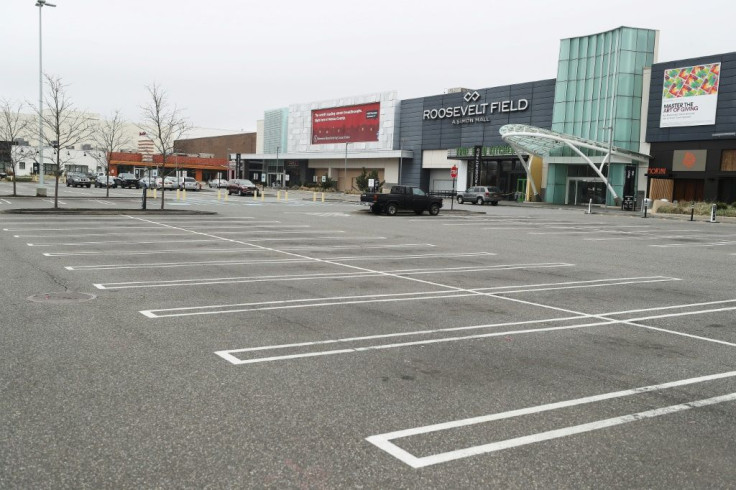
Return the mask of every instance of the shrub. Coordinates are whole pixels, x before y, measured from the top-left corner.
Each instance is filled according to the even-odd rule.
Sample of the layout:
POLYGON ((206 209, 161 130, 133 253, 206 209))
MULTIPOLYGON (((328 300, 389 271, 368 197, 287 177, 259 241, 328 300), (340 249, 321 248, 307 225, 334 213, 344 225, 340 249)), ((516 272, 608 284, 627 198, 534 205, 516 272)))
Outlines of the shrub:
POLYGON ((324 182, 320 183, 323 190, 337 189, 337 181, 330 178, 331 177, 326 177, 324 182))
POLYGON ((718 210, 724 210, 728 208, 728 204, 724 202, 717 202, 716 205, 718 210))

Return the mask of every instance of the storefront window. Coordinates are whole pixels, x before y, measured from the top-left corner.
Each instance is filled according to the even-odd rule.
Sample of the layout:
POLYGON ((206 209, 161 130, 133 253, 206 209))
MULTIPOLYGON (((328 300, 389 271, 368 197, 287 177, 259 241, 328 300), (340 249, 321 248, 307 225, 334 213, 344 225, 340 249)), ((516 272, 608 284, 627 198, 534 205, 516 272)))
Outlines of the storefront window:
POLYGON ((736 171, 736 150, 723 150, 722 153, 720 169, 722 171, 736 171))

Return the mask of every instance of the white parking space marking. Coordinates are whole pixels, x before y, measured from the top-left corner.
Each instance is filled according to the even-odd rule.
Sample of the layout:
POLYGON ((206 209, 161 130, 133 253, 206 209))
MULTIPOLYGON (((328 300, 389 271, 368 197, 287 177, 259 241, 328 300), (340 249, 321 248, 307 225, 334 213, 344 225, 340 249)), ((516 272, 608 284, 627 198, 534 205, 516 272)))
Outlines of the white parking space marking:
MULTIPOLYGON (((231 231, 218 231, 217 233, 221 235, 229 235, 244 234, 251 235, 260 234, 283 235, 292 235, 296 234, 303 235, 330 233, 341 234, 346 232, 342 230, 300 230, 296 231, 251 229, 231 231)), ((159 231, 153 232, 142 232, 138 231, 134 232, 118 232, 94 233, 74 234, 74 238, 83 237, 108 236, 139 236, 137 235, 160 237, 187 236, 191 236, 191 233, 174 231, 175 232, 159 231)), ((16 238, 58 238, 62 235, 12 235, 16 238)))
POLYGON ((699 247, 714 247, 721 246, 732 245, 736 244, 736 241, 716 241, 718 242, 702 243, 683 243, 661 244, 655 244, 649 245, 650 247, 667 248, 679 248, 686 247, 684 248, 699 247))
POLYGON ((10 205, 12 204, 11 201, 9 201, 5 199, 0 199, 0 203, 10 205))
POLYGON ((108 201, 98 199, 94 201, 104 205, 115 205, 115 203, 108 201))
POLYGON ((577 320, 586 317, 569 317, 540 320, 460 327, 414 332, 400 333, 301 343, 217 351, 216 354, 234 365, 263 363, 341 354, 356 353, 375 350, 381 350, 442 343, 483 339, 514 335, 539 333, 613 325, 616 322, 602 322, 505 331, 462 336, 447 337, 388 344, 379 344, 318 351, 313 351, 291 354, 263 357, 254 357, 243 359, 233 354, 252 353, 260 353, 266 351, 292 349, 302 347, 312 347, 340 343, 357 343, 361 341, 385 339, 402 336, 421 335, 429 336, 434 334, 473 329, 488 329, 503 326, 528 325, 561 321, 577 320))
MULTIPOLYGON (((525 321, 446 328, 359 337, 354 337, 293 344, 274 345, 223 350, 214 353, 235 365, 289 360, 310 357, 363 352, 371 350, 408 347, 431 344, 484 339, 492 337, 517 335, 583 328, 620 325, 647 328, 732 347, 736 347, 734 343, 641 325, 639 322, 647 320, 688 315, 697 315, 736 310, 736 307, 729 307, 661 315, 650 315, 625 319, 610 318, 611 314, 590 314, 573 312, 572 316, 525 321), (591 319, 599 321, 585 324, 573 324, 561 326, 498 332, 465 336, 443 337, 426 340, 402 342, 390 344, 360 345, 333 350, 313 351, 315 346, 352 343, 359 344, 364 341, 417 336, 435 336, 439 334, 469 330, 486 329, 502 327, 578 321, 591 319), (260 353, 266 351, 298 350, 305 347, 308 352, 300 352, 243 359, 234 355, 241 353, 260 353)), ((677 305, 669 307, 659 307, 643 310, 633 310, 630 312, 651 312, 666 308, 682 308, 701 305, 677 305)), ((445 298, 467 297, 467 295, 458 295, 439 296, 445 298)), ((713 304, 729 303, 736 302, 736 300, 724 300, 713 304)), ((425 298, 407 298, 412 300, 425 298)), ((618 312, 617 315, 629 312, 618 312)), ((148 314, 152 318, 158 316, 148 314)))
MULTIPOLYGON (((532 269, 537 268, 562 267, 572 266, 572 264, 515 264, 513 265, 475 266, 401 270, 371 271, 347 271, 326 273, 292 274, 268 276, 264 275, 240 277, 210 278, 200 279, 183 279, 159 281, 139 281, 115 283, 93 284, 99 289, 121 289, 151 287, 190 286, 239 283, 254 283, 278 281, 295 281, 325 279, 364 278, 369 278, 381 276, 388 274, 400 276, 406 276, 424 274, 437 274, 468 273, 501 270, 532 269)), ((311 259, 316 262, 319 259, 311 259)))
MULTIPOLYGON (((174 249, 150 251, 141 251, 119 250, 69 252, 42 253, 44 256, 51 257, 107 255, 123 256, 128 255, 149 255, 183 253, 191 254, 202 253, 231 253, 254 252, 266 253, 270 251, 258 248, 241 248, 185 249, 174 249)), ((435 247, 433 244, 397 244, 375 245, 365 245, 358 244, 354 245, 326 245, 304 246, 282 247, 278 250, 287 251, 313 251, 326 252, 339 250, 362 249, 368 250, 435 247)))
MULTIPOLYGON (((205 266, 228 265, 247 265, 297 263, 311 263, 315 259, 294 259, 270 259, 248 260, 215 260, 195 262, 186 262, 131 264, 82 265, 74 266, 66 266, 65 269, 74 271, 97 270, 126 269, 138 269, 205 266)), ((359 256, 331 257, 332 261, 396 261, 414 259, 447 258, 490 256, 497 255, 489 252, 479 252, 477 253, 437 254, 423 254, 384 256, 359 256)), ((265 252, 258 249, 247 249, 245 250, 265 252)))
POLYGON ((653 392, 716 380, 736 377, 736 371, 722 373, 686 379, 559 402, 503 412, 495 414, 470 418, 370 436, 366 440, 413 468, 419 468, 516 447, 583 433, 692 409, 736 400, 736 393, 729 394, 622 416, 506 440, 423 457, 416 457, 391 442, 393 440, 503 420, 588 404, 653 392))
MULTIPOLYGON (((307 298, 251 303, 243 303, 219 305, 207 305, 175 308, 144 310, 139 313, 151 318, 174 317, 238 313, 253 311, 338 306, 354 304, 412 301, 424 301, 436 299, 433 295, 444 294, 441 298, 461 298, 474 296, 481 297, 490 297, 507 300, 503 294, 511 294, 518 291, 506 291, 495 293, 439 285, 430 281, 423 281, 428 284, 446 288, 442 291, 427 291, 407 293, 381 294, 319 298, 307 298)), ((583 317, 593 317, 598 318, 598 316, 542 305, 537 305, 545 308, 568 312, 583 317)), ((407 278, 401 275, 390 272, 367 270, 365 271, 389 277, 407 278)), ((544 290, 569 289, 568 283, 563 282, 556 288, 548 285, 544 290)), ((625 284, 646 283, 651 281, 644 279, 639 281, 629 280, 625 284)), ((607 322, 621 322, 624 320, 606 319, 607 322)), ((620 279, 616 279, 611 282, 620 284, 620 279)), ((536 305, 535 303, 525 302, 525 304, 536 305)), ((521 290, 517 292, 527 292, 527 290, 521 290)))
MULTIPOLYGON (((54 204, 55 201, 52 199, 42 199, 42 201, 47 202, 51 204, 54 204)), ((67 203, 63 201, 59 200, 58 199, 58 204, 66 205, 67 203)))

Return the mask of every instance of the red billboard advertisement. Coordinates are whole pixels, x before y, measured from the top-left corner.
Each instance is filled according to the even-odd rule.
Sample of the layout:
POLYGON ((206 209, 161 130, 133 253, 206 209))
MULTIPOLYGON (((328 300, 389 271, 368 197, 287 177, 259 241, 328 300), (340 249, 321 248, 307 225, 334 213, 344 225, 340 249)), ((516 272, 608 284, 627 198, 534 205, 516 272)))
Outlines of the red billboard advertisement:
POLYGON ((380 106, 380 102, 315 110, 312 111, 312 144, 328 144, 352 142, 369 142, 378 140, 380 106))

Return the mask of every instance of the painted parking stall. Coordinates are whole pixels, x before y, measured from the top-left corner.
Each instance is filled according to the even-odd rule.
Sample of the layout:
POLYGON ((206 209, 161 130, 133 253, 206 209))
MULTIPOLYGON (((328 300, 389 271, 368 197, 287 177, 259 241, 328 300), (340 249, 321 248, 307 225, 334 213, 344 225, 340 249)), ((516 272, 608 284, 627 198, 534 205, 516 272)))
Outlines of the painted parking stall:
MULTIPOLYGON (((253 444, 261 438, 258 427, 274 427, 273 443, 295 458, 309 450, 324 464, 327 460, 354 461, 354 456, 400 479, 412 472, 435 471, 442 481, 465 469, 475 478, 502 471, 498 464, 527 465, 539 457, 589 463, 587 454, 604 454, 607 462, 618 460, 606 451, 648 440, 663 458, 683 457, 663 434, 679 437, 687 428, 680 419, 723 422, 734 410, 736 379, 728 365, 736 343, 731 327, 736 301, 726 290, 706 295, 702 285, 714 280, 711 263, 734 260, 728 245, 706 246, 728 241, 729 228, 699 236, 680 223, 640 222, 608 216, 550 215, 499 206, 480 213, 415 217, 376 217, 349 204, 331 204, 329 210, 275 203, 258 207, 220 205, 216 216, 0 217, 0 238, 18 254, 27 254, 68 289, 96 294, 97 298, 76 309, 75 323, 95 319, 98 331, 87 338, 123 336, 126 351, 148 338, 159 369, 174 367, 183 374, 216 373, 221 393, 199 380, 189 396, 198 399, 202 390, 227 420, 241 420, 233 433, 253 444), (278 413, 294 417, 341 451, 329 455, 311 441, 292 445, 278 413), (659 249, 666 250, 703 264, 698 268, 667 267, 659 249), (703 247, 651 247, 679 241, 682 237, 703 247), (98 311, 110 313, 101 323, 98 311)), ((134 368, 121 353, 99 346, 123 373, 134 368)))

